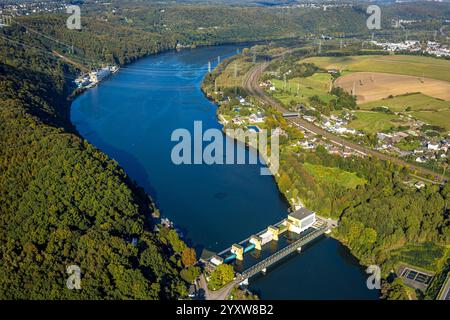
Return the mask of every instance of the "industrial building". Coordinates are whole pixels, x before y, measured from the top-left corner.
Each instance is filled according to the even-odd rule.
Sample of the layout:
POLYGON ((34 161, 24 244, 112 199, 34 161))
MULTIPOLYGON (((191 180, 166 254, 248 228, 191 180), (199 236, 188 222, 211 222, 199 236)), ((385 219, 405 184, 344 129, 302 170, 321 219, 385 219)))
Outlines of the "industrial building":
POLYGON ((315 213, 305 208, 301 208, 288 215, 288 217, 286 223, 289 231, 297 233, 300 233, 312 226, 316 221, 316 217, 315 213))

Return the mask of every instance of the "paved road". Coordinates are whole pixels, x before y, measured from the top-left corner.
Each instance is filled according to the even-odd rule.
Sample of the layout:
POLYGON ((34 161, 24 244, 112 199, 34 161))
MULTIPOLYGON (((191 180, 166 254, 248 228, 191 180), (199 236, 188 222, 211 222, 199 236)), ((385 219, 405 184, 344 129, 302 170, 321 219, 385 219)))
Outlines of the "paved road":
MULTIPOLYGON (((325 137, 333 144, 350 149, 363 155, 368 155, 376 157, 383 160, 389 161, 398 165, 406 167, 422 175, 431 175, 436 181, 440 181, 440 176, 431 170, 418 166, 389 155, 377 151, 347 140, 333 134, 299 117, 294 118, 289 118, 286 120, 303 129, 325 137)), ((268 61, 255 66, 248 71, 243 81, 244 88, 252 95, 259 99, 262 103, 271 105, 279 111, 283 113, 288 111, 279 103, 271 97, 267 95, 259 85, 259 77, 269 65, 268 61)))
POLYGON ((212 291, 208 289, 206 281, 204 274, 203 273, 200 277, 199 282, 199 287, 204 290, 204 296, 205 300, 227 300, 234 286, 238 283, 236 280, 231 282, 224 287, 216 291, 212 291))

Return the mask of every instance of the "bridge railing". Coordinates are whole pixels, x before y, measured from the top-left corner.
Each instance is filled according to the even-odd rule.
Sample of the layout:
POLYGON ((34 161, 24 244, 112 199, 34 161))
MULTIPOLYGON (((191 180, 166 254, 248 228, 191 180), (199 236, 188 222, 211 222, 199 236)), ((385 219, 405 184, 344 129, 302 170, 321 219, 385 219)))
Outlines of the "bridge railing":
POLYGON ((299 239, 277 252, 254 265, 240 274, 238 274, 238 278, 244 279, 248 278, 258 273, 267 267, 280 260, 296 250, 299 247, 313 240, 324 233, 327 227, 323 227, 318 229, 299 239))

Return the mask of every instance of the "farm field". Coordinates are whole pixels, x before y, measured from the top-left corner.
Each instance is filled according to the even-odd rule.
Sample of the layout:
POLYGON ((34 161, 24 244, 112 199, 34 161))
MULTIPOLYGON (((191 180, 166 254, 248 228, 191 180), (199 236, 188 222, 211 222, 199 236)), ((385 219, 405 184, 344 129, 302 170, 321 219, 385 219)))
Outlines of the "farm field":
POLYGON ((444 100, 450 100, 450 82, 426 78, 403 75, 385 73, 371 72, 355 72, 340 77, 335 81, 335 85, 341 87, 348 92, 356 95, 358 104, 380 100, 391 96, 395 96, 417 92, 436 98, 444 100))
POLYGON ((378 132, 386 131, 401 125, 403 123, 399 122, 399 117, 395 115, 379 112, 361 111, 357 111, 353 113, 357 118, 349 123, 349 127, 354 129, 363 131, 368 133, 372 133, 374 134, 378 132))
POLYGON ((399 112, 412 111, 427 111, 446 110, 450 109, 450 101, 446 101, 427 96, 420 93, 414 93, 412 94, 407 94, 389 98, 384 99, 377 101, 365 103, 359 105, 360 109, 365 110, 371 110, 371 109, 384 106, 389 108, 392 112, 399 112))
MULTIPOLYGON (((370 110, 377 107, 388 106, 391 111, 409 114, 417 119, 432 125, 436 125, 450 130, 450 60, 427 57, 403 55, 371 55, 367 56, 325 57, 313 57, 301 60, 302 63, 313 63, 325 69, 340 69, 343 75, 335 81, 335 85, 342 86, 347 92, 351 92, 354 87, 360 109, 365 110, 370 110)), ((367 132, 375 132, 379 129, 384 130, 397 126, 393 115, 381 114, 368 114, 357 113, 358 118, 349 125, 356 129, 363 129, 367 132)))
POLYGON ((271 79, 271 81, 277 90, 272 95, 287 106, 293 101, 297 104, 302 103, 308 103, 308 99, 316 94, 322 101, 327 102, 334 97, 328 93, 329 87, 330 87, 331 75, 324 73, 315 73, 314 75, 304 78, 298 78, 290 79, 287 83, 286 90, 283 90, 284 86, 284 80, 271 79), (299 84, 299 93, 297 96, 297 88, 299 84))
POLYGON ((450 60, 439 59, 428 57, 401 55, 370 55, 366 56, 325 57, 313 57, 304 59, 299 61, 301 63, 313 63, 320 67, 327 69, 334 69, 343 70, 344 75, 349 72, 374 72, 398 74, 441 80, 446 81, 450 81, 450 60))

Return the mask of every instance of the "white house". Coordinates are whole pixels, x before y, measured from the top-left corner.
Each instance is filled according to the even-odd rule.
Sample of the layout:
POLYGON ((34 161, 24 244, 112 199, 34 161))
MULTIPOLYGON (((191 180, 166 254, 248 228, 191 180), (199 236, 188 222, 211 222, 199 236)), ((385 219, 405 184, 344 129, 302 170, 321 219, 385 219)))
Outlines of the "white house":
POLYGON ((419 182, 415 183, 415 187, 418 189, 422 189, 421 188, 425 187, 425 183, 421 181, 417 181, 419 182))
POLYGON ((249 122, 252 123, 263 123, 264 121, 264 116, 259 112, 255 114, 251 114, 249 117, 249 122))
POLYGON ((415 161, 420 163, 424 163, 428 161, 427 160, 426 158, 422 156, 423 157, 417 157, 415 161))
POLYGON ((439 150, 439 144, 437 143, 430 143, 430 141, 427 145, 428 150, 432 150, 435 151, 439 150))

